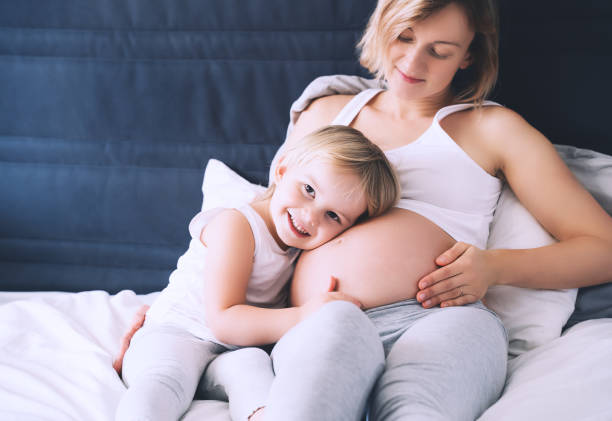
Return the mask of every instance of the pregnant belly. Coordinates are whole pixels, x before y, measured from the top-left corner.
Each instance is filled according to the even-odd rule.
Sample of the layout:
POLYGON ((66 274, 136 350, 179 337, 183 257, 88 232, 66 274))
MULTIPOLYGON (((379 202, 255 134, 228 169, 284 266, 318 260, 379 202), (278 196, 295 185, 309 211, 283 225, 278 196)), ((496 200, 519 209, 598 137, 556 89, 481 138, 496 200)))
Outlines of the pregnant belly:
POLYGON ((424 217, 413 212, 394 208, 384 215, 353 227, 333 240, 314 250, 302 252, 297 263, 291 287, 291 301, 293 305, 301 305, 317 294, 325 291, 332 275, 339 279, 338 290, 357 298, 366 308, 370 308, 416 297, 418 279, 437 268, 434 262, 435 258, 453 245, 455 241, 439 227, 424 217))

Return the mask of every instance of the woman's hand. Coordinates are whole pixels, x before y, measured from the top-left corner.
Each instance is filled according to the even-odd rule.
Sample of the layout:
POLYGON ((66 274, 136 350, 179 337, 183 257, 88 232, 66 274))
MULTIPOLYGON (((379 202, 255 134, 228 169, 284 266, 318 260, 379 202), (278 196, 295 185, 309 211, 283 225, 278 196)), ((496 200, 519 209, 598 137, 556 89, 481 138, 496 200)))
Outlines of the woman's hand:
POLYGON ((495 281, 497 274, 493 264, 492 257, 490 252, 462 242, 457 242, 454 246, 436 258, 435 263, 441 267, 419 280, 418 285, 419 291, 416 298, 426 308, 430 308, 440 304, 441 307, 458 306, 475 302, 483 298, 487 290, 495 281))
POLYGON ((360 301, 347 294, 337 291, 338 282, 338 278, 331 276, 329 284, 326 292, 318 294, 301 306, 300 307, 300 320, 303 320, 316 311, 326 303, 334 301, 347 301, 352 303, 362 309, 363 307, 360 301))

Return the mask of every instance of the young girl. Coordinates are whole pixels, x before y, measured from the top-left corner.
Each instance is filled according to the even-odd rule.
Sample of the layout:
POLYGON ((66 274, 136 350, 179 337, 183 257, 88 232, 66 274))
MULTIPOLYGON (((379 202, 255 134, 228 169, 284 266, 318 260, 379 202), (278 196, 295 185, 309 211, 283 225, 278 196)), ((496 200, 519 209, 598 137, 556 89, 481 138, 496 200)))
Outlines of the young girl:
MULTIPOLYGON (((342 126, 328 126, 308 135, 285 153, 275 166, 273 183, 264 195, 252 203, 237 209, 217 209, 196 215, 188 226, 192 239, 186 253, 180 258, 167 286, 148 311, 145 324, 134 336, 125 355, 123 377, 128 389, 118 406, 116 420, 177 420, 189 407, 201 376, 208 364, 219 354, 243 346, 257 346, 276 342, 290 329, 326 302, 340 300, 361 304, 348 295, 336 292, 333 283, 329 291, 319 295, 301 306, 286 308, 287 294, 286 284, 292 272, 294 261, 300 249, 312 249, 330 240, 363 218, 380 215, 394 205, 400 190, 392 168, 381 150, 356 130, 342 126)), ((249 380, 249 373, 241 373, 240 383, 250 388, 252 393, 237 393, 241 399, 232 409, 233 418, 246 419, 265 403, 269 386, 259 375, 249 380)))

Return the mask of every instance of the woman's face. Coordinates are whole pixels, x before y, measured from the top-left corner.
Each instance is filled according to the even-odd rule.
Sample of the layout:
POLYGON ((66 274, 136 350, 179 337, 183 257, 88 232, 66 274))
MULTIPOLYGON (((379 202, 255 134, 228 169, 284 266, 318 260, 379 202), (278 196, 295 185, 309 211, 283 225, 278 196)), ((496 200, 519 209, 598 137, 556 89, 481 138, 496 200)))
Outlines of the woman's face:
POLYGON ((390 90, 400 97, 406 99, 420 99, 434 97, 439 95, 445 96, 449 89, 452 79, 459 68, 466 68, 470 63, 468 48, 474 36, 474 32, 470 27, 466 16, 462 8, 454 3, 452 3, 429 17, 404 30, 397 39, 392 41, 390 45, 386 70, 386 76, 390 90))

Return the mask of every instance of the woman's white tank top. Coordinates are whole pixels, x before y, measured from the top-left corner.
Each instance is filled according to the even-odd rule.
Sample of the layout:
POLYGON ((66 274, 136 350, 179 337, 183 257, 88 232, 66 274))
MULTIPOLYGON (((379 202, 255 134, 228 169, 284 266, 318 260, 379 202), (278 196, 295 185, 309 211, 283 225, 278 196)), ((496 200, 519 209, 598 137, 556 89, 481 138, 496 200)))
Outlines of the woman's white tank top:
MULTIPOLYGON (((400 147, 385 151, 386 156, 395 167, 401 186, 401 198, 397 207, 413 211, 429 219, 445 231, 456 240, 472 244, 480 248, 486 248, 489 229, 502 187, 502 182, 488 173, 466 154, 442 128, 439 123, 443 118, 455 112, 472 107, 472 104, 457 104, 442 108, 436 113, 430 126, 417 140, 400 147)), ((382 89, 368 89, 359 93, 344 107, 331 124, 350 125, 361 110, 382 89)), ((500 104, 486 100, 483 105, 487 106, 500 104)))

